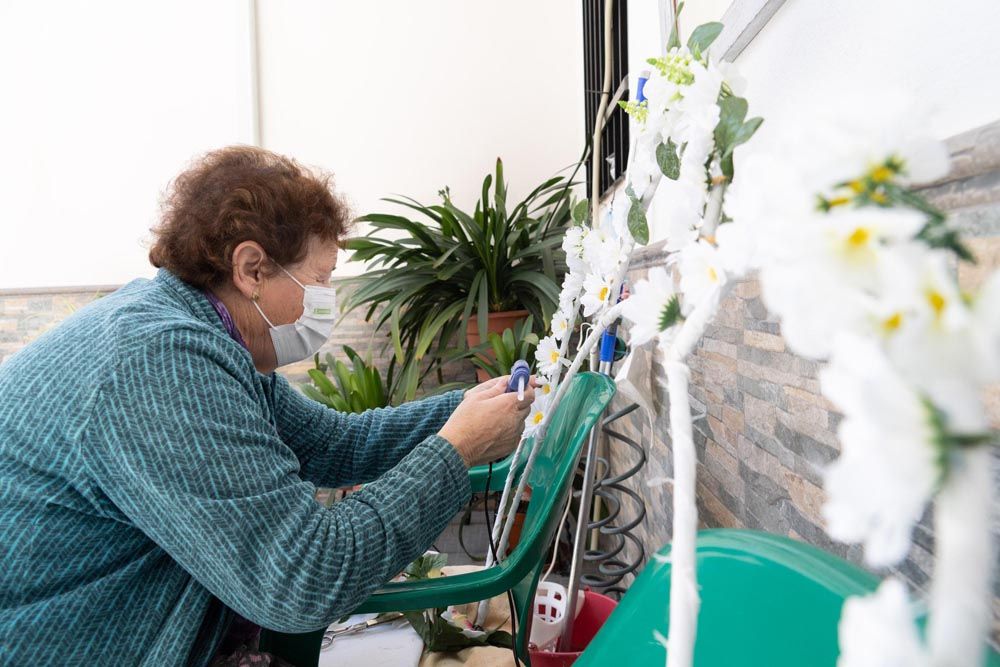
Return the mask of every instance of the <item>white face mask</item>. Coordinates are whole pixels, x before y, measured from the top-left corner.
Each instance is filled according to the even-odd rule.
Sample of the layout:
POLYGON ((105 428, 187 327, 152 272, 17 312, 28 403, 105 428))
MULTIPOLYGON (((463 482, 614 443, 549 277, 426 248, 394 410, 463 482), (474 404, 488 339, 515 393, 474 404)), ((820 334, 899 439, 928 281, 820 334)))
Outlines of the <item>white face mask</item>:
POLYGON ((316 354, 323 345, 331 336, 336 317, 336 289, 331 287, 311 286, 302 285, 290 272, 279 266, 303 290, 303 313, 294 323, 276 326, 265 315, 257 302, 253 302, 258 311, 270 327, 269 331, 279 367, 306 359, 316 354))

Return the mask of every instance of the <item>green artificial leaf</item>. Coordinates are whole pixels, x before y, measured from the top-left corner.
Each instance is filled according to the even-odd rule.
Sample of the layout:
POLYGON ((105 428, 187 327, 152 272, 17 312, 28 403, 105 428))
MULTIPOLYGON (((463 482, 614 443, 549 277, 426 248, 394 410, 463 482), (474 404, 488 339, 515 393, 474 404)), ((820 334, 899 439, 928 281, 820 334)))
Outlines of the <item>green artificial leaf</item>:
POLYGON ((649 236, 647 218, 640 199, 635 194, 633 190, 629 187, 626 192, 631 202, 627 217, 627 222, 629 230, 636 242, 642 245, 648 244, 649 236))
POLYGON ((659 167, 664 176, 672 180, 678 180, 680 173, 680 157, 678 153, 678 147, 672 140, 668 138, 667 143, 658 145, 656 149, 656 159, 659 167))
POLYGON ((723 29, 723 24, 719 22, 709 22, 696 27, 691 34, 687 44, 689 48, 696 58, 700 58, 700 55, 706 51, 719 35, 723 29))
POLYGON ((682 320, 681 307, 679 295, 674 294, 664 307, 661 313, 659 323, 659 329, 662 333, 682 320))
POLYGON ((730 95, 719 100, 720 114, 719 121, 715 129, 715 139, 717 148, 721 151, 729 149, 743 124, 748 108, 747 99, 730 95))
POLYGON ((737 146, 749 140, 763 122, 762 118, 756 117, 744 122, 748 107, 746 99, 734 96, 721 97, 719 101, 720 111, 720 118, 715 130, 715 136, 716 146, 721 155, 721 168, 724 175, 732 179, 734 171, 733 166, 733 152, 737 146))
POLYGON ((572 218, 575 224, 583 224, 587 218, 589 210, 589 201, 585 198, 577 202, 572 209, 572 218))
POLYGON ((461 629, 445 620, 440 616, 446 609, 430 609, 432 610, 404 612, 404 616, 424 642, 425 647, 430 651, 441 652, 454 652, 473 646, 495 646, 508 649, 512 647, 512 636, 507 632, 498 630, 486 631, 484 635, 476 637, 470 637, 464 634, 461 629))
POLYGON ((407 578, 418 579, 436 578, 441 576, 441 569, 447 565, 448 558, 447 554, 435 553, 427 553, 417 558, 404 570, 404 574, 407 578))

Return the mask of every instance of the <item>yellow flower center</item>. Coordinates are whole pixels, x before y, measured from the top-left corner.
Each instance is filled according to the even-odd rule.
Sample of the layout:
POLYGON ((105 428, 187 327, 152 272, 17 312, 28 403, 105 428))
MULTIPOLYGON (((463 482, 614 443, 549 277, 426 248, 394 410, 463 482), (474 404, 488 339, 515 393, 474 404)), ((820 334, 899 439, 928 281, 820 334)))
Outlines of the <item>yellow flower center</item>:
POLYGON ((945 297, 938 291, 932 289, 927 291, 926 295, 928 302, 934 311, 935 317, 940 318, 947 304, 945 297))
POLYGON ((543 414, 540 412, 536 412, 536 413, 533 418, 533 424, 537 425, 541 422, 543 418, 543 414))
POLYGON ((553 350, 550 354, 550 359, 551 363, 555 363, 558 361, 559 357, 559 351, 555 350, 553 350))
POLYGON ((599 293, 599 301, 605 301, 607 298, 609 290, 609 288, 605 286, 606 287, 602 287, 599 293))
POLYGON ((882 326, 885 331, 890 333, 896 331, 901 326, 902 320, 902 315, 899 311, 882 321, 882 326))
POLYGON ((713 267, 709 266, 708 269, 708 273, 709 279, 713 282, 718 282, 718 275, 716 271, 713 267))
POLYGON ((548 395, 551 391, 551 385, 546 383, 542 387, 542 393, 548 395))
POLYGON ((871 236, 869 230, 863 227, 857 227, 854 231, 847 239, 847 242, 849 246, 856 249, 865 246, 868 242, 871 236))
POLYGON ((877 183, 881 183, 890 181, 893 178, 894 174, 893 170, 886 166, 882 165, 872 170, 871 173, 872 180, 877 183))

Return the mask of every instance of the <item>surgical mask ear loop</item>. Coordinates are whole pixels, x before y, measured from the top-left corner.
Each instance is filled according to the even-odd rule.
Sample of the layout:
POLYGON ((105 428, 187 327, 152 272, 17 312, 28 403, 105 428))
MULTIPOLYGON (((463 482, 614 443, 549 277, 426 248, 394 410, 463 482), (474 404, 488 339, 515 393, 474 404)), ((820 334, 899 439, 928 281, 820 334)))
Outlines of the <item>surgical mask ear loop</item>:
MULTIPOLYGON (((270 328, 275 328, 275 326, 264 313, 259 304, 260 294, 259 292, 254 292, 251 300, 256 308, 270 328)), ((305 292, 305 286, 301 283, 289 272, 282 266, 275 262, 276 265, 305 292)))

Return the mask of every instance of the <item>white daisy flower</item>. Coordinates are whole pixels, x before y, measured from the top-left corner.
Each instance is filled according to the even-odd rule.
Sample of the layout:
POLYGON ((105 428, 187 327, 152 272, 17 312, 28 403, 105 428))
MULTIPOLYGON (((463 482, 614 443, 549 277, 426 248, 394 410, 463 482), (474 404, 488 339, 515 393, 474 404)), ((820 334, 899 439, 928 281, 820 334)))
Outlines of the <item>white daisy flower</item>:
POLYGON ((862 597, 849 597, 844 604, 838 631, 840 652, 836 667, 929 667, 931 663, 929 656, 922 645, 916 629, 914 609, 910 603, 905 586, 897 579, 891 578, 882 582, 876 593, 862 597))
POLYGON ((567 265, 571 272, 585 272, 587 267, 583 259, 584 241, 590 232, 590 227, 581 225, 573 225, 566 230, 562 243, 562 248, 565 252, 567 265))
POLYGON ((603 309, 609 302, 611 295, 611 278, 603 276, 599 274, 591 274, 586 277, 583 284, 583 295, 580 300, 584 316, 589 317, 603 309))
POLYGON ((700 240, 695 243, 689 245, 681 251, 678 266, 680 277, 680 290, 683 295, 683 307, 685 314, 689 313, 710 291, 719 287, 725 283, 726 275, 717 249, 711 244, 704 240, 700 240))
POLYGON ((567 313, 561 308, 553 314, 550 326, 551 332, 557 341, 561 341, 569 331, 569 318, 567 313))
POLYGON ((822 510, 829 534, 840 541, 865 544, 865 562, 874 567, 891 566, 903 559, 909 551, 912 526, 920 519, 940 477, 938 433, 933 423, 931 407, 897 372, 876 343, 870 339, 845 333, 836 338, 830 363, 820 374, 823 392, 845 415, 837 433, 842 445, 842 454, 826 469, 824 486, 827 498, 822 510))
POLYGON ((664 267, 655 267, 650 269, 647 278, 639 281, 630 289, 631 293, 623 308, 623 316, 633 324, 630 330, 630 346, 639 346, 657 336, 664 330, 663 323, 668 314, 668 309, 675 296, 672 279, 664 267))
POLYGON ((539 372, 545 375, 551 375, 557 368, 568 363, 562 356, 559 345, 553 336, 549 335, 542 339, 536 349, 536 358, 539 372))

